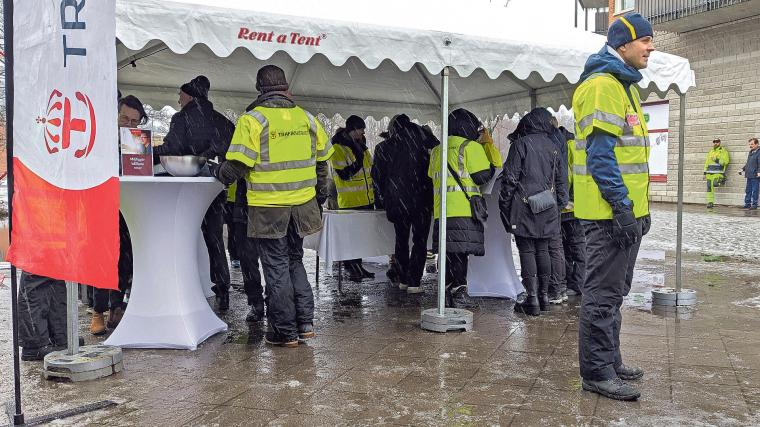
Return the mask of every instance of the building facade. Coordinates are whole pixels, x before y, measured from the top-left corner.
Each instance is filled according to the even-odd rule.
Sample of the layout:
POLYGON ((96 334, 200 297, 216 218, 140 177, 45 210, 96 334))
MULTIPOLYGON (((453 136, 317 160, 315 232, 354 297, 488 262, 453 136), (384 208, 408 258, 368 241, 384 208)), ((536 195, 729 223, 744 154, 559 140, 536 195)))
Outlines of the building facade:
MULTIPOLYGON (((672 0, 664 2, 657 0, 609 0, 609 22, 622 13, 636 10, 652 22, 655 30, 655 45, 658 50, 688 58, 696 76, 696 87, 687 92, 685 146, 684 200, 688 203, 706 203, 706 185, 702 173, 707 152, 712 148, 712 140, 718 138, 729 151, 731 156, 726 187, 718 189, 715 203, 727 205, 743 205, 746 180, 738 174, 747 159, 749 137, 760 137, 760 0, 672 0)), ((652 199, 656 201, 675 202, 677 195, 677 181, 679 122, 679 97, 673 93, 667 97, 670 107, 669 122, 668 169, 667 182, 653 182, 650 187, 652 199)), ((659 101, 655 95, 646 101, 659 101)))

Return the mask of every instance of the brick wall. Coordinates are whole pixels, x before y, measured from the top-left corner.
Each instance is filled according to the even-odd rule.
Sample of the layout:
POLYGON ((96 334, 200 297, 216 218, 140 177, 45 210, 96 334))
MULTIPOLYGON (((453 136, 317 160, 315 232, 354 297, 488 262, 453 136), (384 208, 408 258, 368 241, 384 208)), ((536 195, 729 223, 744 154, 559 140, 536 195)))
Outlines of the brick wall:
MULTIPOLYGON (((682 34, 656 32, 655 43, 658 50, 688 58, 695 73, 697 87, 688 91, 686 108, 684 200, 689 203, 704 203, 706 190, 702 172, 706 154, 712 146, 711 141, 719 137, 731 155, 727 187, 718 189, 716 200, 718 204, 738 205, 743 203, 745 179, 737 174, 746 159, 748 138, 760 135, 760 70, 757 65, 760 60, 760 16, 736 22, 682 34)), ((678 153, 679 100, 677 95, 670 94, 667 98, 671 100, 668 184, 652 184, 651 189, 652 200, 676 202, 678 153)), ((648 100, 656 100, 655 95, 648 100)))

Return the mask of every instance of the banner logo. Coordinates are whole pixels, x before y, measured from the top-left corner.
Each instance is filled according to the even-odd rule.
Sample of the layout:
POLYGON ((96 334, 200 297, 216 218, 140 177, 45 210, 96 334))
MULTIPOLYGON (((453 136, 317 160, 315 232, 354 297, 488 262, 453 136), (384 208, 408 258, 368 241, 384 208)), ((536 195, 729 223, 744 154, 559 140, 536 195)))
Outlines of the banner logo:
POLYGON ((45 126, 44 140, 49 154, 55 154, 62 150, 75 149, 74 158, 86 158, 91 152, 95 144, 97 128, 96 121, 96 112, 89 97, 81 92, 75 91, 75 102, 73 107, 71 98, 64 96, 59 90, 55 89, 50 94, 46 110, 46 117, 38 117, 36 122, 45 126), (78 106, 85 111, 86 115, 82 118, 73 116, 74 106, 78 106))

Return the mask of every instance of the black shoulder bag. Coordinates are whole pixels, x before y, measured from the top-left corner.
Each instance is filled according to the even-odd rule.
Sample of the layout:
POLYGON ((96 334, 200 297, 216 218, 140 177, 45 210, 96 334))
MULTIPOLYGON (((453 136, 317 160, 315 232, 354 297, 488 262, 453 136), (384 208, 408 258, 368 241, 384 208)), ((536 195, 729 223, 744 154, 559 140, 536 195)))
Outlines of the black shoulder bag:
MULTIPOLYGON (((550 183, 549 188, 533 195, 528 197, 523 196, 523 202, 528 204, 533 214, 538 214, 558 205, 554 189, 554 184, 556 172, 557 156, 557 152, 555 151, 551 180, 550 183)), ((518 185, 521 187, 518 180, 518 185)))
POLYGON ((447 165, 450 173, 456 181, 462 191, 463 191, 466 198, 470 204, 473 218, 474 218, 484 224, 486 223, 488 216, 487 205, 485 199, 480 195, 469 196, 462 183, 458 174, 453 169, 451 165, 447 165))

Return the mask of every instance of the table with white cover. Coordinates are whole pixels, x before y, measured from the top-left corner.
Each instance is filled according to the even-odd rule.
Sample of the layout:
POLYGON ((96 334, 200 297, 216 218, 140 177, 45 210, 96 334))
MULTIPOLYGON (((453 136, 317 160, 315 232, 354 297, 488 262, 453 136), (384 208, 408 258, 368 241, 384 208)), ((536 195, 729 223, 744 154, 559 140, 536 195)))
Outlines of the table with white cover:
MULTIPOLYGON (((393 254, 395 250, 395 233, 393 224, 388 221, 384 211, 350 210, 326 210, 323 214, 323 228, 321 232, 304 238, 304 248, 316 251, 318 256, 329 267, 335 261, 341 261, 359 258, 366 258, 393 254)), ((482 257, 470 256, 468 275, 468 292, 472 296, 515 298, 524 289, 516 273, 512 252, 511 235, 505 231, 500 219, 498 201, 498 185, 496 178, 482 188, 488 205, 489 217, 485 227, 486 255, 482 257), (490 191, 495 187, 497 191, 490 191)))
POLYGON ((119 325, 104 344, 134 348, 175 348, 195 350, 199 344, 212 335, 227 330, 227 325, 217 317, 207 302, 202 286, 198 263, 201 234, 199 230, 205 213, 213 200, 224 188, 216 179, 207 177, 121 177, 121 210, 129 228, 133 251, 133 280, 129 304, 119 325))

